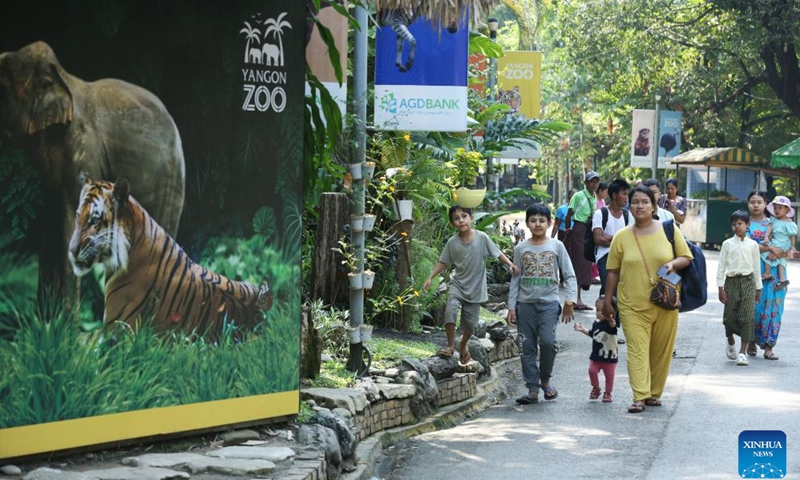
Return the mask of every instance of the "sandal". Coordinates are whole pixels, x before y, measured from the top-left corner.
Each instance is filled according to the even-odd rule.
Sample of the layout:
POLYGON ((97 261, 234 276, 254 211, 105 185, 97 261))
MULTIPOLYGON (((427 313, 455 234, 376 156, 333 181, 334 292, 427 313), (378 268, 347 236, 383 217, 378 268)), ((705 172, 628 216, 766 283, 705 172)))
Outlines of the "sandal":
POLYGON ((757 348, 755 343, 753 342, 748 342, 748 344, 746 348, 746 352, 748 356, 754 357, 757 356, 757 348))
POLYGON ((644 404, 647 406, 655 407, 659 407, 663 405, 659 398, 651 397, 644 400, 644 404))
POLYGON ((645 406, 640 400, 639 402, 635 402, 630 406, 627 408, 628 413, 640 413, 644 411, 645 410, 645 406))
POLYGON ((603 394, 602 403, 611 403, 612 401, 612 395, 610 392, 606 392, 603 394))
POLYGON ((764 358, 768 360, 779 360, 779 357, 775 354, 773 352, 769 351, 770 352, 765 352, 763 355, 764 358))
POLYGON ((599 398, 600 396, 601 390, 599 386, 594 386, 591 391, 589 397, 590 400, 595 400, 599 398))
POLYGON ((439 356, 443 356, 441 357, 449 358, 453 356, 454 352, 454 348, 452 347, 446 347, 441 349, 437 352, 438 357, 439 356))
POLYGON ((538 396, 530 393, 527 394, 515 400, 516 404, 521 405, 525 405, 538 403, 538 396))
POLYGON ((547 387, 542 387, 542 388, 544 392, 544 396, 545 400, 553 400, 557 398, 559 394, 559 393, 555 388, 554 386, 550 385, 547 387))
POLYGON ((459 362, 461 365, 465 365, 469 364, 472 360, 468 350, 464 352, 459 354, 459 362))
POLYGON ((585 304, 576 304, 574 308, 574 310, 581 311, 589 311, 593 310, 593 308, 585 304))
POLYGON ((776 291, 781 290, 785 288, 790 284, 789 280, 784 280, 782 281, 778 281, 774 286, 774 290, 776 291))

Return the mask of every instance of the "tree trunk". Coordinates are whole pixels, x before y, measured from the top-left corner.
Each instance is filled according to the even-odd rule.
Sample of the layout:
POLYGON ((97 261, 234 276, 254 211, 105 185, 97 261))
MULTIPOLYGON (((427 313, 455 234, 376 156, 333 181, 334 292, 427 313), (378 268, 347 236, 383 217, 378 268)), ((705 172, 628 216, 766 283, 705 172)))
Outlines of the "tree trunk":
MULTIPOLYGON (((409 286, 411 274, 411 253, 412 239, 413 221, 405 220, 395 224, 393 228, 394 236, 403 240, 398 243, 397 250, 397 260, 395 264, 395 279, 398 285, 398 294, 402 295, 409 286)), ((405 332, 409 330, 412 320, 412 307, 403 304, 397 313, 392 313, 390 322, 397 330, 405 332)))
POLYGON ((304 306, 302 312, 301 343, 301 378, 308 379, 315 378, 320 374, 321 363, 322 343, 318 332, 314 327, 314 321, 311 310, 304 306))
POLYGON ((346 273, 341 264, 342 260, 341 255, 331 249, 339 247, 338 242, 344 233, 344 225, 349 223, 350 205, 347 194, 341 193, 323 193, 320 200, 320 215, 316 233, 316 242, 312 270, 312 300, 320 299, 326 305, 333 305, 340 297, 345 298, 348 291, 346 273))

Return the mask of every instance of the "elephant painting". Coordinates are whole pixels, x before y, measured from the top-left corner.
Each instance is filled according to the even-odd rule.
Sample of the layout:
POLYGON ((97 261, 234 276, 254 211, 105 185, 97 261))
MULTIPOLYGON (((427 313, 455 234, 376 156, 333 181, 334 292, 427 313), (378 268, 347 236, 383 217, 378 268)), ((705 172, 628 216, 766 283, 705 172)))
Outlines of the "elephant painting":
POLYGON ((262 47, 262 60, 265 65, 270 66, 279 66, 280 51, 278 46, 273 44, 265 43, 262 47))
POLYGON ((45 294, 68 295, 75 282, 67 263, 68 238, 72 229, 81 186, 78 180, 81 171, 93 179, 113 180, 126 175, 133 186, 132 194, 172 236, 176 235, 184 201, 185 169, 181 140, 175 123, 160 100, 152 93, 138 86, 116 79, 105 79, 87 82, 67 73, 59 63, 51 47, 43 42, 36 42, 17 51, 0 53, 0 143, 17 143, 26 149, 27 157, 36 167, 42 179, 44 191, 43 212, 36 220, 46 227, 39 246, 39 299, 45 294))

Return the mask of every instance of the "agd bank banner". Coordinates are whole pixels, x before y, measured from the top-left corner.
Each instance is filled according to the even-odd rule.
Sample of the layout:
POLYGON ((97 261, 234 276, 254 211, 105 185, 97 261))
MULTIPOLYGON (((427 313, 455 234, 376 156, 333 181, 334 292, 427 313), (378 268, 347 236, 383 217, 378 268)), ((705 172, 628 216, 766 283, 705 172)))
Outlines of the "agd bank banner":
POLYGON ((305 3, 270 0, 196 1, 192 2, 43 0, 18 4, 0 20, 0 172, 0 330, 0 459, 259 421, 296 414, 299 406, 300 268, 305 51, 305 3))
POLYGON ((467 127, 467 80, 468 28, 467 15, 462 15, 459 23, 446 26, 426 20, 404 10, 387 10, 377 14, 380 27, 377 32, 375 70, 374 122, 377 128, 387 130, 430 131, 465 131, 467 127))

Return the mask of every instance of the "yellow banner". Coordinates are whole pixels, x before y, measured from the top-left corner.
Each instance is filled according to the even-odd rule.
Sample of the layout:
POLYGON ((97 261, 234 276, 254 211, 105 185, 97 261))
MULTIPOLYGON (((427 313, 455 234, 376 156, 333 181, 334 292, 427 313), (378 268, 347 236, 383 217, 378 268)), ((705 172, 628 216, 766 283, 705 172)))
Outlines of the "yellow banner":
POLYGON ((513 51, 505 52, 504 56, 498 59, 498 100, 509 105, 514 113, 523 113, 527 118, 535 119, 540 118, 540 100, 542 53, 530 51, 513 51))

